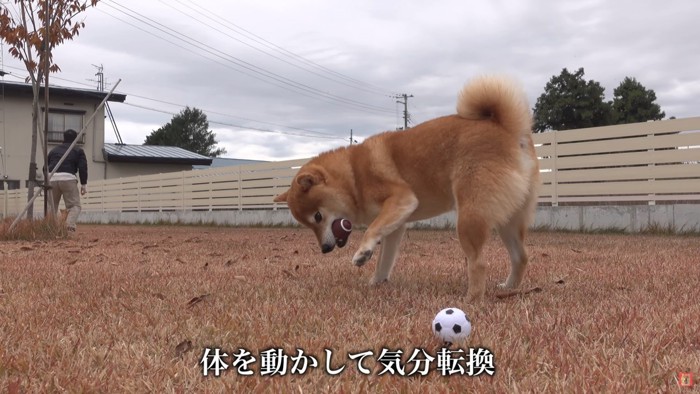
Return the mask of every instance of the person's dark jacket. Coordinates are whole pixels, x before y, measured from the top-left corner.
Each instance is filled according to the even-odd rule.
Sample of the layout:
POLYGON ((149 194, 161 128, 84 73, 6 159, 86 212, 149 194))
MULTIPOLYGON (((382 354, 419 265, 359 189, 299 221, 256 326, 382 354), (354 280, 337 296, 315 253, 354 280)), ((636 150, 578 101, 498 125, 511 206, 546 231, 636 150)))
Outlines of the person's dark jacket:
MULTIPOLYGON (((56 173, 61 172, 75 174, 79 171, 80 185, 86 185, 88 177, 87 164, 87 160, 83 149, 76 146, 71 151, 56 172, 56 173)), ((70 143, 64 143, 52 149, 48 155, 49 172, 51 172, 64 154, 70 146, 70 143)))

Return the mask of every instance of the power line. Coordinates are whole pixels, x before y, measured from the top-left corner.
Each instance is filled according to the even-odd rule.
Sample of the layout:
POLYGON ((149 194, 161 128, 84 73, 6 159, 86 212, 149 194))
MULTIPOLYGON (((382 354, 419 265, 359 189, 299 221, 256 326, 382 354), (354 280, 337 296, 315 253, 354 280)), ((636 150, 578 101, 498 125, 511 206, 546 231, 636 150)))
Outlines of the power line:
MULTIPOLYGON (((201 108, 197 108, 207 114, 211 114, 265 124, 301 131, 307 133, 298 133, 299 136, 313 138, 315 137, 327 139, 335 139, 340 138, 328 133, 270 122, 257 120, 201 108), (309 133, 317 134, 311 136, 309 133)), ((187 105, 181 104, 159 99, 152 98, 128 92, 118 92, 116 93, 124 94, 128 97, 134 97, 146 100, 174 106, 181 108, 187 107, 187 105)), ((122 104, 172 115, 177 115, 171 111, 161 110, 136 104, 126 102, 122 104)), ((53 79, 69 82, 79 85, 90 87, 94 87, 92 84, 84 83, 56 76, 52 76, 53 79)), ((274 132, 275 131, 251 126, 233 125, 232 126, 245 129, 274 132)), ((17 67, 7 66, 5 67, 19 70, 23 70, 17 67)), ((219 124, 229 125, 220 121, 219 124)), ((290 135, 296 135, 298 134, 286 133, 290 135)), ((12 73, 8 75, 14 76, 12 73)))
MULTIPOLYGON (((303 92, 313 94, 314 96, 305 95, 309 97, 320 98, 357 109, 382 113, 394 112, 390 109, 367 104, 354 100, 335 95, 292 80, 276 73, 269 71, 231 55, 223 52, 203 42, 188 36, 164 25, 127 7, 120 4, 114 0, 105 3, 107 6, 132 18, 148 26, 196 48, 235 65, 232 69, 259 80, 280 87, 285 88, 277 83, 289 86, 297 93, 303 92), (121 10, 109 3, 113 3, 122 8, 121 10), (270 82, 270 80, 274 81, 279 83, 270 82)), ((158 38, 162 37, 149 32, 158 38)))
MULTIPOLYGON (((208 120, 209 124, 216 124, 248 130, 253 131, 286 135, 311 138, 316 138, 334 140, 345 140, 345 138, 329 136, 313 135, 275 130, 266 129, 235 124, 231 123, 208 120)), ((134 107, 175 116, 178 115, 171 111, 130 103, 123 103, 123 104, 134 107)))
POLYGON ((206 9, 200 5, 194 3, 194 5, 205 12, 200 11, 191 5, 180 0, 173 0, 176 2, 211 21, 215 22, 227 29, 256 43, 273 50, 290 59, 302 64, 296 64, 273 54, 266 50, 235 37, 195 17, 190 13, 183 11, 167 1, 160 0, 163 4, 211 29, 220 33, 255 50, 288 64, 328 80, 356 89, 386 97, 391 97, 391 93, 381 88, 375 86, 344 75, 327 68, 260 37, 206 9))
MULTIPOLYGON (((321 136, 329 137, 333 137, 332 134, 291 126, 271 122, 256 120, 252 119, 238 116, 199 108, 205 113, 218 115, 233 118, 264 124, 302 131, 318 134, 321 136)), ((186 105, 171 102, 147 97, 130 93, 122 93, 130 96, 140 98, 146 100, 157 102, 164 104, 176 106, 184 109, 186 105)))

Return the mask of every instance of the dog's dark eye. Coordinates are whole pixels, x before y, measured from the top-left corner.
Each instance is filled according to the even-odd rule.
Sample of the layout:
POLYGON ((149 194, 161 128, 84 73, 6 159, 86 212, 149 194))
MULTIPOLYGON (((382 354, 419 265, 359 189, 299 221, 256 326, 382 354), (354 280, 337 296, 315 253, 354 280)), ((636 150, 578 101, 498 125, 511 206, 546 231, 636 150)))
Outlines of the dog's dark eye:
POLYGON ((316 212, 315 216, 314 217, 314 218, 316 222, 316 223, 320 223, 322 220, 322 216, 320 212, 316 212))

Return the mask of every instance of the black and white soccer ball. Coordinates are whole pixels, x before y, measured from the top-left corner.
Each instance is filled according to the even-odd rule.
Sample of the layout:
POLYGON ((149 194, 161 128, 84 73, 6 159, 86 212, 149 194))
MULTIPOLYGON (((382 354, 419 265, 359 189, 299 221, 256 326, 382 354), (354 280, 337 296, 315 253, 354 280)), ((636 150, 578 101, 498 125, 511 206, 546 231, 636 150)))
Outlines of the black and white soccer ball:
POLYGON ((467 338, 471 332, 471 323, 465 312, 457 308, 452 307, 441 310, 433 319, 432 329, 437 338, 446 343, 453 343, 467 338))

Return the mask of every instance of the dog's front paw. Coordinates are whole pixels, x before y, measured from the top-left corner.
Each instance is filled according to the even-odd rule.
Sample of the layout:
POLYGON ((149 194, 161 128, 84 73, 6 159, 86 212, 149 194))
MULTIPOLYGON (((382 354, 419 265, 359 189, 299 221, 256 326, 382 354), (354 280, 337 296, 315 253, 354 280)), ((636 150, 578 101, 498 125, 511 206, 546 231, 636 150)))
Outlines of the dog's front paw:
POLYGON ((484 300, 484 292, 478 291, 468 291, 467 298, 467 302, 470 304, 477 304, 484 300))
POLYGON ((513 283, 513 281, 509 280, 506 281, 497 285, 497 288, 503 290, 513 290, 518 288, 519 286, 513 283))
POLYGON ((355 254, 353 258, 353 261, 354 265, 359 266, 357 267, 362 266, 371 258, 372 254, 372 250, 358 250, 355 254))

